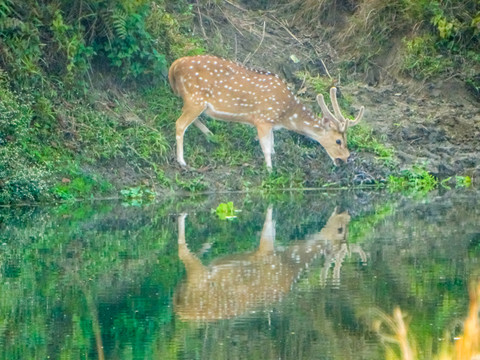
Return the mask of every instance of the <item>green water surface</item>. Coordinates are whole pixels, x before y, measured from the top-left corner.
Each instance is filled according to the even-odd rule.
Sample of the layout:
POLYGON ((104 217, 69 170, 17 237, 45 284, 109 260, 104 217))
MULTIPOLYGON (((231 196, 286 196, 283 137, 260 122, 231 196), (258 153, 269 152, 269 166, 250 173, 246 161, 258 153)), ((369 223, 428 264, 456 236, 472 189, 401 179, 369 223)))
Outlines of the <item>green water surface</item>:
POLYGON ((422 357, 427 358, 447 341, 454 341, 468 310, 468 286, 480 273, 480 193, 467 189, 427 195, 418 199, 372 192, 320 193, 288 193, 270 197, 238 195, 224 195, 169 199, 153 204, 137 206, 115 202, 80 203, 60 206, 0 208, 0 359, 384 359, 384 347, 372 325, 382 312, 390 315, 398 305, 406 316, 422 357), (230 200, 241 210, 234 219, 222 220, 211 210, 230 200))

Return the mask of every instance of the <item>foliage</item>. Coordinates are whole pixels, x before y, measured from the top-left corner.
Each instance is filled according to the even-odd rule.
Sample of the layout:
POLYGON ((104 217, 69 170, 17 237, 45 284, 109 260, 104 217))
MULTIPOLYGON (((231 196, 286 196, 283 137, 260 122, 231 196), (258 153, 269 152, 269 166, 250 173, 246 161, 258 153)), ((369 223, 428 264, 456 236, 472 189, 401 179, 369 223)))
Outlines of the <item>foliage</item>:
POLYGON ((112 186, 97 173, 99 165, 121 161, 127 162, 134 169, 149 168, 167 187, 170 182, 158 164, 164 161, 168 150, 167 133, 154 122, 157 117, 170 126, 174 120, 180 103, 164 83, 167 61, 183 55, 203 52, 202 43, 191 34, 192 10, 186 1, 155 1, 93 0, 72 4, 65 1, 46 3, 30 0, 18 2, 3 0, 0 4, 0 104, 2 112, 0 116, 0 203, 35 201, 52 199, 71 200, 112 191, 112 186), (135 105, 131 103, 126 94, 119 94, 116 82, 129 80, 129 84, 138 86, 155 81, 157 86, 151 88, 161 103, 161 111, 155 112, 156 102, 145 111, 151 121, 143 122, 137 114, 146 107, 141 92, 133 93, 135 105))
POLYGON ((480 59, 478 55, 480 48, 480 5, 477 0, 457 1, 425 0, 406 0, 386 1, 370 0, 354 3, 348 0, 336 1, 332 0, 304 1, 266 0, 264 7, 277 7, 291 20, 290 24, 316 31, 320 28, 345 55, 343 59, 349 70, 355 72, 362 70, 368 71, 377 65, 381 68, 385 63, 394 68, 389 68, 389 72, 396 71, 421 79, 429 78, 453 71, 460 73, 465 81, 475 83, 474 88, 478 87, 478 75, 480 71, 480 59))
POLYGON ((404 39, 406 51, 404 62, 404 72, 415 78, 421 79, 428 78, 446 71, 448 68, 452 66, 451 59, 446 58, 439 54, 435 48, 435 38, 432 36, 418 36, 408 40, 404 39))
POLYGON ((134 187, 131 187, 123 189, 120 192, 126 205, 139 206, 146 202, 150 202, 154 200, 157 195, 155 191, 145 186, 138 186, 134 187))
POLYGON ((104 53, 106 57, 110 60, 111 65, 119 69, 124 79, 130 77, 138 77, 141 75, 146 75, 157 76, 166 74, 166 62, 165 55, 159 53, 155 47, 155 40, 147 30, 146 25, 146 19, 149 9, 147 5, 140 7, 134 12, 127 12, 124 7, 116 8, 111 19, 114 36, 111 41, 101 40, 94 45, 98 53, 104 53))
POLYGON ((411 192, 427 192, 435 189, 438 184, 438 179, 436 178, 421 166, 420 165, 416 165, 411 168, 413 169, 402 170, 398 176, 394 175, 390 175, 387 180, 387 190, 394 192, 400 191, 411 192))
POLYGON ((269 173, 267 177, 262 181, 261 185, 261 189, 268 192, 273 191, 284 189, 299 189, 303 188, 303 180, 300 173, 298 171, 293 173, 286 173, 279 171, 275 171, 270 173, 269 173))
POLYGON ((311 88, 316 94, 323 94, 327 103, 330 101, 329 94, 329 89, 335 84, 332 80, 327 77, 318 75, 316 76, 312 75, 309 71, 298 71, 295 75, 298 79, 303 81, 307 87, 311 88))
POLYGON ((175 178, 175 182, 180 188, 189 192, 198 192, 203 191, 207 189, 207 185, 206 184, 203 180, 203 176, 194 176, 193 178, 189 179, 183 179, 177 174, 175 178))
POLYGON ((235 214, 241 210, 235 208, 233 202, 229 201, 231 202, 225 203, 220 203, 217 207, 215 211, 220 220, 227 220, 233 219, 237 217, 235 214))
MULTIPOLYGON (((183 42, 176 43, 174 52, 165 44, 174 43, 181 38, 180 34, 185 31, 175 16, 166 11, 168 1, 150 3, 144 0, 133 2, 118 0, 88 0, 83 6, 79 4, 72 5, 67 2, 58 2, 48 5, 32 0, 21 2, 3 1, 0 16, 0 34, 3 40, 4 49, 0 54, 0 64, 19 81, 20 87, 26 84, 45 87, 49 84, 58 83, 57 77, 71 87, 87 87, 86 77, 92 70, 92 63, 107 64, 124 79, 142 77, 146 79, 158 79, 166 74, 166 58, 182 55, 198 51, 199 41, 190 41, 191 37, 184 37, 183 42)), ((184 9, 184 22, 191 21, 191 17, 186 19, 184 9)))
POLYGON ((467 176, 463 176, 457 175, 455 178, 456 187, 458 188, 462 188, 469 187, 471 186, 473 182, 471 177, 467 176))
POLYGON ((394 149, 382 143, 373 133, 373 129, 363 124, 359 124, 353 128, 348 130, 348 138, 347 136, 348 147, 352 149, 363 150, 370 152, 376 155, 378 160, 382 161, 387 165, 391 166, 394 162, 394 149))
POLYGON ((30 136, 33 130, 31 124, 33 120, 32 101, 30 97, 24 94, 21 95, 8 89, 3 83, 0 83, 0 203, 27 202, 40 200, 46 195, 47 185, 45 181, 45 177, 48 173, 46 168, 35 161, 35 150, 37 145, 31 142, 30 136))
POLYGON ((73 179, 65 178, 62 179, 61 183, 57 184, 52 187, 52 191, 55 197, 62 200, 67 200, 84 199, 89 197, 93 197, 94 192, 101 194, 111 190, 112 185, 104 180, 98 179, 98 177, 87 174, 84 174, 80 171, 74 172, 70 174, 74 175, 73 179))

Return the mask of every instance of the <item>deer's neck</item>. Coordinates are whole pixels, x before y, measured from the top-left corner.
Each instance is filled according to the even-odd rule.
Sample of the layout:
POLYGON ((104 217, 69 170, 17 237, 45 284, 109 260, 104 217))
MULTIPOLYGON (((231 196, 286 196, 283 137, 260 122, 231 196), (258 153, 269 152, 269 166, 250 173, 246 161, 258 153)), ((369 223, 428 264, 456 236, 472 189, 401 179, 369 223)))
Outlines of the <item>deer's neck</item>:
POLYGON ((311 109, 299 102, 296 98, 292 96, 291 100, 282 116, 283 120, 283 125, 286 129, 314 138, 321 132, 323 131, 323 127, 321 125, 321 119, 314 114, 311 109))

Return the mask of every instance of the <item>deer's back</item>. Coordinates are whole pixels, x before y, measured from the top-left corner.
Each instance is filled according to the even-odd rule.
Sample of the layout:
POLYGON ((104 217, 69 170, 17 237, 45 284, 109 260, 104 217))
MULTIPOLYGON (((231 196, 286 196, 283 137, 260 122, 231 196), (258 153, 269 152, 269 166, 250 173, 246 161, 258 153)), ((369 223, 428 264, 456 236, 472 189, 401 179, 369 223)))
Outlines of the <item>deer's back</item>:
POLYGON ((248 118, 254 118, 258 121, 272 121, 283 114, 295 101, 294 97, 283 82, 275 75, 267 72, 252 70, 233 62, 212 56, 194 56, 177 59, 172 65, 169 72, 169 79, 175 93, 182 97, 185 103, 199 106, 205 105, 207 113, 216 118, 225 118, 231 120, 231 117, 248 118))

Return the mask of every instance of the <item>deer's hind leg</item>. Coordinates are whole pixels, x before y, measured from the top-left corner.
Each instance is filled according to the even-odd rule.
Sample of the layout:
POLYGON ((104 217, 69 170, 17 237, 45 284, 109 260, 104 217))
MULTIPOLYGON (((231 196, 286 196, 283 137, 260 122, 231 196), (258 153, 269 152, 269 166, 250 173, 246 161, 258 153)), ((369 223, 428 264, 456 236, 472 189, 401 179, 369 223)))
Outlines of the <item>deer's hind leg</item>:
MULTIPOLYGON (((184 159, 183 144, 184 133, 188 127, 194 122, 197 118, 205 109, 205 105, 188 104, 184 104, 181 116, 177 119, 176 124, 176 134, 177 156, 177 162, 182 166, 186 166, 186 163, 184 159)), ((208 131, 209 131, 202 123, 201 125, 208 131)), ((198 124, 195 125, 200 128, 198 124)))
POLYGON ((200 131, 208 137, 213 135, 213 133, 198 119, 196 119, 193 123, 200 131))

